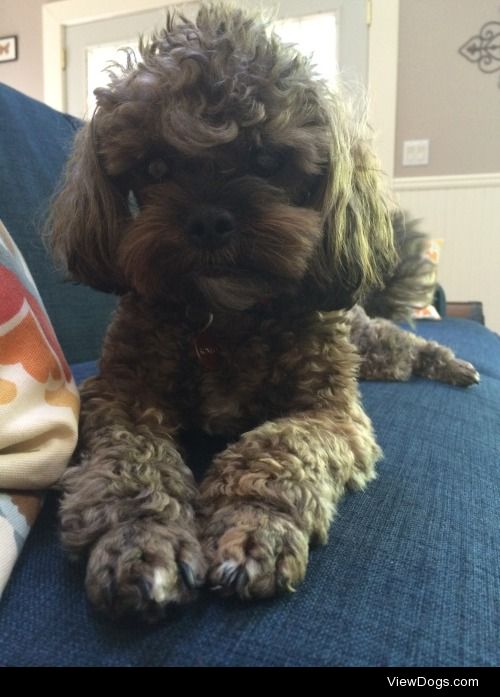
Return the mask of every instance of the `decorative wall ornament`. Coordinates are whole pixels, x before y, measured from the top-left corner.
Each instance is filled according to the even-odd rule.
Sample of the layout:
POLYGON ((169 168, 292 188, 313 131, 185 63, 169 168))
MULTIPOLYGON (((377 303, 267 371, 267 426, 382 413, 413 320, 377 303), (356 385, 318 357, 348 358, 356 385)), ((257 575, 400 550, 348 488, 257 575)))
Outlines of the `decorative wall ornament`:
POLYGON ((480 70, 485 73, 492 73, 500 70, 500 22, 492 21, 483 25, 479 33, 473 36, 464 44, 459 49, 459 53, 469 61, 477 64, 480 70))
POLYGON ((5 36, 0 38, 0 63, 3 62, 15 61, 18 57, 18 49, 17 36, 5 36))

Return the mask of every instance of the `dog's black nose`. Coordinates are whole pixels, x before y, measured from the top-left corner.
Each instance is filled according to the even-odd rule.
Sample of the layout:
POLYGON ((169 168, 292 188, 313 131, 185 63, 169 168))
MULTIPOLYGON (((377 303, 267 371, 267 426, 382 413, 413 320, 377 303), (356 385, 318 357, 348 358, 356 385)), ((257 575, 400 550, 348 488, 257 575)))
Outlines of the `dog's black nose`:
POLYGON ((230 239, 235 231, 235 220, 231 213, 223 209, 212 207, 203 207, 198 209, 189 216, 186 227, 188 234, 195 243, 200 246, 209 249, 214 249, 225 245, 230 239))

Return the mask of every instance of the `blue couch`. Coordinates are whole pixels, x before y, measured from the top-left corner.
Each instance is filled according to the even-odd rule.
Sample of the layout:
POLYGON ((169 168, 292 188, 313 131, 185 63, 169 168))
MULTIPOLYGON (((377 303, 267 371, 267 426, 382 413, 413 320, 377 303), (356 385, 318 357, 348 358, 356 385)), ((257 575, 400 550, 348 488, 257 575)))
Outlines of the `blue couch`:
MULTIPOLYGON (((365 406, 373 421, 386 457, 378 466, 378 478, 365 492, 346 495, 326 546, 313 549, 306 581, 295 594, 272 600, 247 604, 205 593, 196 604, 174 611, 160 626, 114 625, 92 614, 83 592, 83 569, 66 561, 57 539, 57 495, 50 493, 0 602, 0 665, 187 666, 477 666, 500 664, 500 505, 500 338, 475 322, 445 318, 442 322, 417 324, 417 332, 453 347, 458 355, 473 362, 481 373, 481 384, 466 390, 418 379, 406 384, 375 382, 361 385, 365 406)), ((53 271, 38 236, 39 224, 79 123, 0 84, 0 215, 27 259, 77 380, 93 370, 104 328, 115 301, 111 297, 63 283, 53 271)), ((217 445, 207 439, 192 442, 193 465, 199 474, 217 445)))

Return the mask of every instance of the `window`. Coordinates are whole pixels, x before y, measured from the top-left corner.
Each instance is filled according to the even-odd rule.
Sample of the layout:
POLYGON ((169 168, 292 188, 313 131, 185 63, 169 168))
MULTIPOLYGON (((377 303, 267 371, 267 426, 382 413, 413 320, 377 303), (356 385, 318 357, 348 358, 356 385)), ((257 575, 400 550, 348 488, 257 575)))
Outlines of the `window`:
POLYGON ((338 70, 337 45, 337 34, 336 17, 334 13, 321 13, 297 18, 293 18, 277 21, 274 27, 276 32, 284 42, 297 44, 303 54, 307 56, 311 56, 316 68, 317 73, 327 80, 330 84, 334 85, 338 70))
MULTIPOLYGON (((319 13, 297 18, 292 18, 275 21, 274 28, 276 32, 284 42, 296 44, 304 55, 311 56, 316 68, 316 72, 333 85, 338 71, 337 46, 337 30, 336 17, 334 13, 319 13)), ((87 115, 92 115, 96 102, 93 92, 96 87, 107 85, 108 80, 106 69, 112 62, 125 63, 126 56, 122 49, 128 46, 138 53, 138 41, 136 37, 129 40, 86 46, 87 115)))
POLYGON ((86 51, 86 73, 87 95, 86 103, 87 109, 87 117, 93 114, 96 104, 96 100, 93 92, 96 87, 105 86, 108 82, 107 68, 114 62, 122 64, 126 63, 126 55, 122 48, 126 47, 130 48, 138 54, 138 42, 137 37, 128 41, 123 41, 100 45, 87 46, 86 51))

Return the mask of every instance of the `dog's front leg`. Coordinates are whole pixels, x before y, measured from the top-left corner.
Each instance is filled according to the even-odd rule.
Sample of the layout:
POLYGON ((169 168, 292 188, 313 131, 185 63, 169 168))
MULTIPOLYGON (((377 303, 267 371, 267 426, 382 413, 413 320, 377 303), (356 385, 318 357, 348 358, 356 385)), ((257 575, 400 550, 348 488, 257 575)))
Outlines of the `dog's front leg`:
MULTIPOLYGON (((153 406, 143 407, 137 398, 138 394, 132 387, 128 394, 118 393, 109 386, 103 378, 87 380, 82 389, 81 433, 76 465, 68 469, 61 482, 64 493, 60 512, 63 543, 73 556, 88 555, 86 585, 89 598, 96 608, 113 616, 137 613, 147 619, 156 619, 168 604, 188 601, 196 588, 204 582, 206 567, 197 535, 193 506, 196 490, 191 471, 184 463, 175 441, 175 415, 153 406)), ((155 404, 150 396, 146 403, 155 404)))
POLYGON ((346 486, 363 487, 374 475, 374 464, 381 452, 375 441, 370 421, 356 400, 348 412, 343 409, 327 408, 306 411, 268 422, 244 435, 217 457, 201 487, 202 540, 209 565, 208 579, 211 585, 225 593, 236 593, 242 598, 271 596, 280 591, 292 591, 304 576, 307 564, 309 541, 325 542, 336 505, 346 486))

